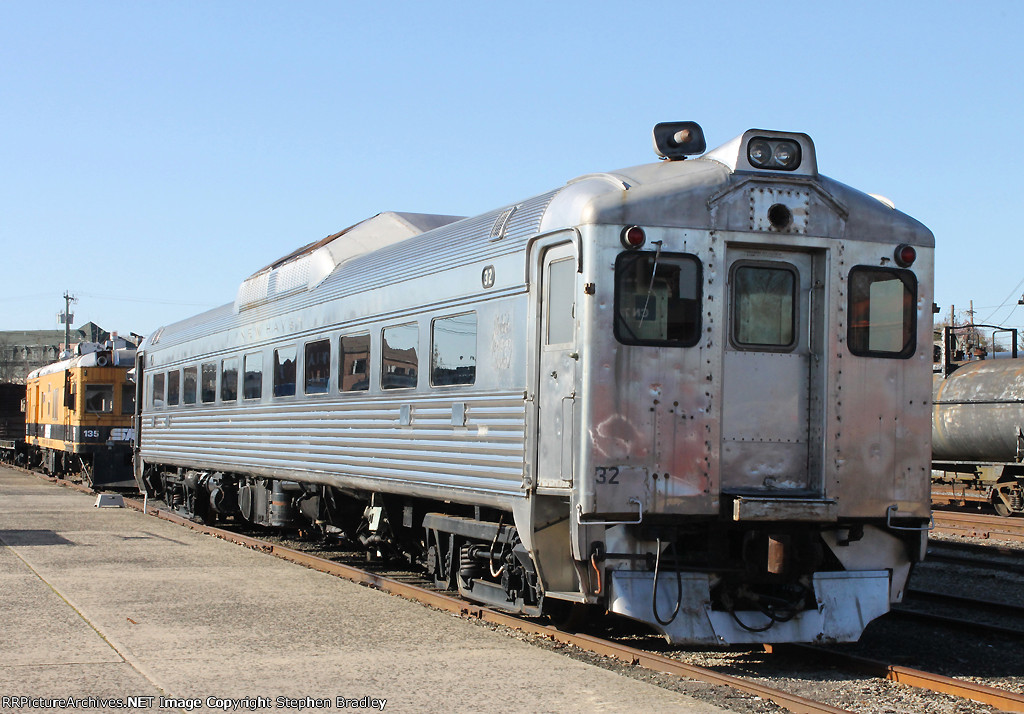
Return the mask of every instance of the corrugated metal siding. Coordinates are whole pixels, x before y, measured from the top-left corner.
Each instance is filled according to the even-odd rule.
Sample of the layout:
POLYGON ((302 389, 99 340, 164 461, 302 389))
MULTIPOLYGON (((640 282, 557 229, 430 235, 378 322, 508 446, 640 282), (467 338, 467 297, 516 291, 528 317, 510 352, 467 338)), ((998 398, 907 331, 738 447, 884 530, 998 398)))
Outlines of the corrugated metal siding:
POLYGON ((164 411, 144 417, 141 453, 147 462, 200 463, 210 470, 254 471, 269 470, 283 478, 312 473, 337 477, 372 478, 418 485, 435 490, 438 498, 452 497, 451 488, 510 494, 521 493, 525 453, 525 407, 522 392, 499 394, 393 398, 305 400, 291 405, 279 402, 242 407, 190 408, 164 411), (451 424, 453 404, 466 403, 467 427, 456 427, 451 424), (412 425, 405 427, 398 426, 401 405, 413 403, 412 425))

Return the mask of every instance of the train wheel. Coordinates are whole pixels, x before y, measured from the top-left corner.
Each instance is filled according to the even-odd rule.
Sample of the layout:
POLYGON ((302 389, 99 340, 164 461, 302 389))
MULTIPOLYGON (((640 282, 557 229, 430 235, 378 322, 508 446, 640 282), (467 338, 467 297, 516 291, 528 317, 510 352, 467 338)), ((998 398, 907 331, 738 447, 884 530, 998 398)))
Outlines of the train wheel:
POLYGON ((1012 514, 1012 510, 1003 500, 998 493, 993 493, 991 501, 994 509, 997 515, 1004 517, 1008 517, 1012 514))

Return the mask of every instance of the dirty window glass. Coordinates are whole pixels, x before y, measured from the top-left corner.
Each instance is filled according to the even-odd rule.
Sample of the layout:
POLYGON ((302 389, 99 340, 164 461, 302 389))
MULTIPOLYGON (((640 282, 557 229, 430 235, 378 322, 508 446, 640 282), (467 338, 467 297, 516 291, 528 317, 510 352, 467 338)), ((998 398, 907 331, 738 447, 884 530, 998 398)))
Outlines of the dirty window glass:
POLYGON ((197 403, 197 395, 198 373, 197 367, 193 366, 184 368, 183 373, 183 404, 188 405, 197 403))
POLYGON ((237 401, 238 386, 238 358, 230 358, 222 360, 221 367, 221 402, 233 402, 237 401))
POLYGON ((700 338, 701 322, 701 268, 699 260, 693 255, 650 251, 638 252, 630 251, 619 255, 616 261, 615 334, 618 340, 624 344, 676 346, 683 347, 695 345, 700 338))
POLYGON ((274 369, 273 392, 274 397, 291 396, 295 395, 296 383, 296 347, 292 345, 274 350, 274 369))
POLYGON ((368 390, 369 384, 370 334, 344 336, 340 338, 340 351, 339 364, 340 376, 339 383, 342 392, 368 390))
POLYGON ((172 370, 167 375, 167 406, 175 406, 179 404, 180 392, 180 370, 172 370))
POLYGON ((326 393, 329 391, 330 360, 330 340, 325 339, 305 344, 304 377, 304 394, 326 393))
MULTIPOLYGON (((86 413, 94 414, 109 413, 113 412, 113 385, 94 384, 85 386, 85 409, 86 413)), ((164 375, 156 375, 162 378, 164 375)))
POLYGON ((259 399, 262 395, 263 354, 258 353, 245 355, 244 360, 243 399, 259 399))
POLYGON ((477 323, 475 312, 461 315, 433 320, 432 333, 431 366, 431 385, 436 386, 473 384, 475 380, 477 323))
POLYGON ((201 390, 200 388, 201 400, 204 403, 213 403, 216 399, 216 390, 217 368, 216 363, 205 363, 201 365, 201 390))
POLYGON ((895 358, 906 358, 912 356, 916 349, 916 316, 917 282, 913 273, 906 270, 860 267, 851 270, 849 282, 849 314, 848 343, 851 352, 856 355, 895 358))
POLYGON ((734 269, 732 290, 733 302, 733 340, 739 346, 775 349, 792 347, 795 343, 796 301, 796 272, 788 267, 773 267, 758 265, 740 265, 734 269))
POLYGON ((418 368, 418 327, 414 324, 407 324, 384 329, 382 335, 382 360, 381 383, 382 389, 414 388, 417 384, 418 368))

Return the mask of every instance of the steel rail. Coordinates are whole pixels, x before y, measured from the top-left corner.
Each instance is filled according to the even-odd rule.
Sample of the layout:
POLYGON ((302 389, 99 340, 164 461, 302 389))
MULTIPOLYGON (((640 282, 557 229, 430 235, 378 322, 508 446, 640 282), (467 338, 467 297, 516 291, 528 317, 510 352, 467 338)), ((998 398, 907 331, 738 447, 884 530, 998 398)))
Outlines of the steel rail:
MULTIPOLYGON (((610 657, 654 671, 728 687, 772 701, 781 707, 796 714, 843 714, 845 710, 736 677, 584 634, 568 633, 552 627, 484 607, 453 597, 265 541, 199 523, 125 497, 125 505, 139 511, 186 527, 192 530, 251 548, 310 568, 465 617, 508 627, 554 640, 596 654, 610 657)), ((831 661, 841 666, 878 678, 975 701, 1009 712, 1024 712, 1024 696, 990 687, 910 668, 889 664, 809 645, 763 645, 766 652, 792 653, 831 661)), ((49 481, 90 494, 94 493, 90 488, 49 476, 36 474, 49 481)))
POLYGON ((813 658, 817 661, 827 660, 841 667, 910 686, 971 700, 1009 712, 1024 712, 1024 695, 916 669, 890 664, 811 645, 785 644, 785 645, 765 645, 767 651, 813 658))
POLYGON ((1019 518, 935 510, 933 514, 936 531, 966 535, 986 539, 1024 540, 1024 518, 1019 518))

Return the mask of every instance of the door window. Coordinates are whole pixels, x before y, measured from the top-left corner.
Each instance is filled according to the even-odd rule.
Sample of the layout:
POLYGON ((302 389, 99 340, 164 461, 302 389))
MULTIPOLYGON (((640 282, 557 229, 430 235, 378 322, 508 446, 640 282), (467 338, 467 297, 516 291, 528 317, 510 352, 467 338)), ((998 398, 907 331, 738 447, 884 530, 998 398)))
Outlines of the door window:
POLYGON ((732 273, 732 340, 737 347, 765 350, 785 350, 795 346, 796 327, 796 292, 797 278, 795 269, 780 264, 772 265, 741 263, 734 267, 732 273))

